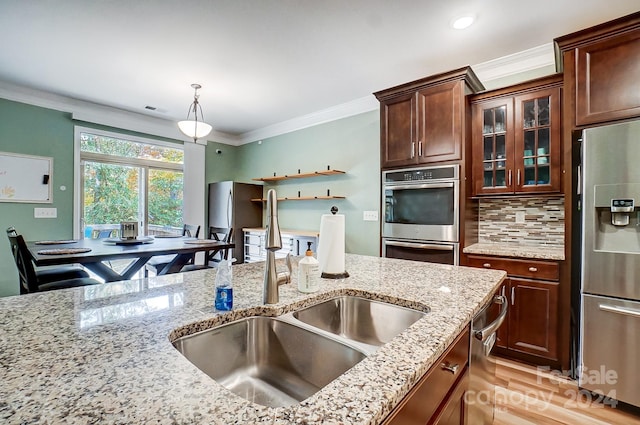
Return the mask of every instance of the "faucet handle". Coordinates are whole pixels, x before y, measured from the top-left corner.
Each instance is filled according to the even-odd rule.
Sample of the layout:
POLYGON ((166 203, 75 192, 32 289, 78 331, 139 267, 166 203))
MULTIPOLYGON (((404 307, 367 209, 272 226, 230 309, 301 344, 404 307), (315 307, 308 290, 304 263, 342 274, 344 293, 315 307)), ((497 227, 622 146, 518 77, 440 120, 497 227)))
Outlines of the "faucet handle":
POLYGON ((288 272, 291 276, 292 270, 291 255, 292 254, 288 253, 285 259, 285 264, 288 270, 288 272))
POLYGON ((285 261, 288 271, 285 271, 277 272, 277 283, 278 285, 287 284, 291 282, 292 267, 291 260, 291 255, 287 254, 285 261))

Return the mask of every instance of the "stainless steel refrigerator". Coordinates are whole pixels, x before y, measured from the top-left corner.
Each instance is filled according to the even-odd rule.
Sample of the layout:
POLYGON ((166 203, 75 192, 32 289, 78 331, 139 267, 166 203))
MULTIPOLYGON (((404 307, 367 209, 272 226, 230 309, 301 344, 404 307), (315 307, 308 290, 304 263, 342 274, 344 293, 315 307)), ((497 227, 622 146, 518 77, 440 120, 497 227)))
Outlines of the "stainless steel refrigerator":
POLYGON ((244 263, 244 243, 243 228, 253 228, 262 226, 262 203, 253 201, 250 199, 261 199, 263 191, 261 185, 248 184, 229 181, 209 183, 208 206, 208 226, 227 228, 232 228, 235 245, 232 257, 237 259, 236 263, 244 263))
POLYGON ((575 329, 579 386, 602 395, 603 401, 614 403, 618 400, 636 406, 640 406, 640 317, 640 120, 584 130, 576 145, 578 149, 574 157, 580 164, 576 167, 577 213, 581 219, 579 228, 574 228, 574 242, 580 240, 579 294, 574 296, 574 312, 580 311, 579 324, 575 329), (581 237, 575 239, 576 231, 581 237))

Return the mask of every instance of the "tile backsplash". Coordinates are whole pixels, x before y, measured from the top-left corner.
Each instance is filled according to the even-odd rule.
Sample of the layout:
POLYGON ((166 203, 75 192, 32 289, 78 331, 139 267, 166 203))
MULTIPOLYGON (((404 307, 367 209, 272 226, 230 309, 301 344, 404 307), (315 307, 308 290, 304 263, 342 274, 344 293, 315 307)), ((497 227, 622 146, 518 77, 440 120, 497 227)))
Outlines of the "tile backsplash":
POLYGON ((479 223, 478 234, 480 243, 515 243, 535 245, 564 246, 564 196, 556 197, 535 197, 484 199, 479 200, 479 223), (516 223, 516 217, 524 215, 524 223, 516 223))

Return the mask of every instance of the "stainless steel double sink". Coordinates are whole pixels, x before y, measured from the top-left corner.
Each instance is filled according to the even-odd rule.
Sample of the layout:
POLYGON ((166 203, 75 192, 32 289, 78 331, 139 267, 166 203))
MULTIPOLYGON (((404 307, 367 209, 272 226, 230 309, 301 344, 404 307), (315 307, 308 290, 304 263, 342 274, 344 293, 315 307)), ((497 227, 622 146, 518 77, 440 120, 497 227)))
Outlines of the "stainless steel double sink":
POLYGON ((423 312, 384 302, 353 296, 340 296, 300 310, 277 317, 252 316, 173 340, 174 347, 199 369, 235 394, 257 404, 273 407, 279 407, 293 405, 311 396, 424 316, 423 312))

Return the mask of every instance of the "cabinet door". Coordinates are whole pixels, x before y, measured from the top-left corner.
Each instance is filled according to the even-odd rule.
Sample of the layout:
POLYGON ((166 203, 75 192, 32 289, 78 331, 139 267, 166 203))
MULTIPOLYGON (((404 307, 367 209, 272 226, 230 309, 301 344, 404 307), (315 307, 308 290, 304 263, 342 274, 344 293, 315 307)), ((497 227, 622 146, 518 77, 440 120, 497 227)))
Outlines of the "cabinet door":
POLYGON ((463 131, 462 126, 462 113, 464 94, 463 89, 464 83, 457 81, 438 85, 418 91, 417 95, 418 127, 418 162, 427 163, 461 159, 461 152, 463 131))
POLYGON ((417 149, 416 142, 416 95, 413 93, 386 100, 380 104, 381 122, 381 164, 383 168, 404 165, 413 164, 417 162, 416 153, 417 149))
POLYGON ((458 381, 458 388, 464 392, 469 387, 466 379, 468 367, 470 337, 468 328, 458 336, 456 340, 446 353, 440 357, 382 423, 384 425, 424 425, 428 423, 433 423, 446 407, 442 407, 449 402, 454 387, 458 381))
POLYGON ((560 191, 560 142, 561 136, 560 115, 560 88, 556 87, 537 91, 515 97, 515 148, 514 152, 515 170, 515 182, 514 187, 516 192, 547 192, 560 191))
POLYGON ((640 74, 640 30, 636 29, 627 33, 587 44, 576 49, 576 125, 581 126, 640 116, 640 90, 638 90, 638 78, 640 74))
POLYGON ((473 145, 473 176, 474 194, 485 194, 510 193, 514 192, 513 179, 513 169, 514 165, 513 156, 513 101, 512 97, 508 97, 481 103, 474 104, 472 109, 473 125, 472 141, 473 145))
POLYGON ((469 374, 468 369, 453 390, 443 409, 442 413, 439 416, 434 423, 434 425, 466 425, 466 410, 465 397, 464 397, 469 385, 469 374))
POLYGON ((510 303, 508 348, 522 352, 535 355, 554 360, 558 358, 557 348, 558 308, 558 283, 510 278, 510 303))

